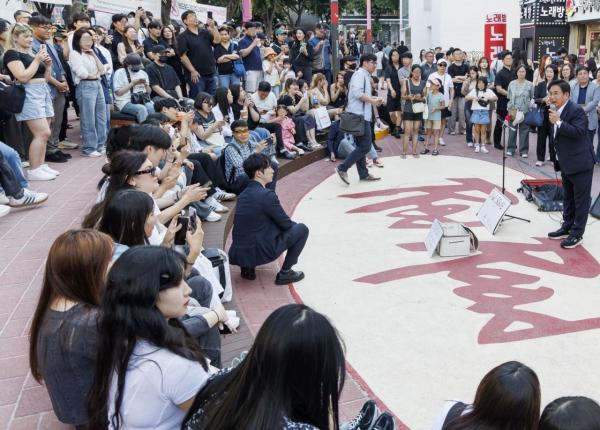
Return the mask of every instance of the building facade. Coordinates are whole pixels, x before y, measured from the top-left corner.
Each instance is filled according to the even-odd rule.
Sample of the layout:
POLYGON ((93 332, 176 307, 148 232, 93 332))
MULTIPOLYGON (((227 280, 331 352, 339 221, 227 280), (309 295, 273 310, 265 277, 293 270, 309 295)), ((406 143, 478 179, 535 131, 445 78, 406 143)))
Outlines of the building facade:
POLYGON ((567 24, 566 4, 565 0, 521 0, 521 20, 520 39, 513 44, 513 48, 517 48, 526 50, 529 58, 538 61, 543 55, 548 54, 554 57, 559 48, 563 47, 567 48, 569 44, 569 28, 567 24))
POLYGON ((487 15, 500 14, 506 15, 507 32, 506 36, 507 42, 506 47, 511 48, 512 39, 519 38, 520 26, 520 5, 518 0, 399 0, 400 10, 400 36, 411 49, 413 53, 420 50, 440 46, 446 49, 450 47, 458 47, 468 52, 475 53, 483 53, 484 47, 484 30, 487 15))
POLYGON ((600 62, 600 0, 567 0, 566 5, 567 21, 569 25, 569 53, 579 53, 581 63, 584 59, 593 58, 596 62, 600 62))

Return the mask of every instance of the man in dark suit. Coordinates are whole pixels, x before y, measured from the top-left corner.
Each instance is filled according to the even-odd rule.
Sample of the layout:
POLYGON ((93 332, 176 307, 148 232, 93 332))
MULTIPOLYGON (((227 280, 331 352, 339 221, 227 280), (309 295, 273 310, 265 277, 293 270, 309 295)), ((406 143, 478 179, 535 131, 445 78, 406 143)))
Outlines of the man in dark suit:
POLYGON ((549 239, 562 239, 561 248, 574 248, 582 243, 584 233, 591 202, 591 192, 594 162, 593 145, 589 138, 586 114, 582 108, 570 100, 570 93, 571 89, 568 83, 562 80, 556 80, 549 85, 548 93, 551 105, 549 114, 550 128, 550 144, 554 146, 556 155, 555 170, 561 171, 564 193, 563 222, 561 228, 548 234, 549 239))
POLYGON ((287 249, 287 254, 281 269, 276 277, 275 284, 284 285, 302 280, 304 276, 303 272, 292 270, 307 241, 309 230, 304 224, 297 224, 290 219, 281 206, 277 196, 274 191, 265 187, 273 180, 273 170, 269 158, 262 154, 252 154, 243 163, 244 171, 250 180, 247 186, 237 199, 232 237, 232 243, 229 253, 230 263, 241 267, 241 277, 250 280, 256 279, 255 266, 265 264, 275 260, 287 249))

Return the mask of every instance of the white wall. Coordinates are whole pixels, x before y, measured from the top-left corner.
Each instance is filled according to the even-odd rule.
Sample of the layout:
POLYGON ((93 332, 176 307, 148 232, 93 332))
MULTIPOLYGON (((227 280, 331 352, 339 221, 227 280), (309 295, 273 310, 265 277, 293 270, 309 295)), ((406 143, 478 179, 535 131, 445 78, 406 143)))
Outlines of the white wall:
POLYGON ((410 19, 412 40, 411 49, 413 53, 418 53, 420 49, 441 46, 445 48, 458 47, 466 51, 483 51, 484 45, 484 24, 486 13, 505 13, 507 17, 507 47, 511 48, 512 38, 519 38, 520 26, 520 9, 518 0, 432 0, 432 12, 424 12, 424 0, 410 0, 410 19), (426 27, 431 26, 431 31, 426 27))

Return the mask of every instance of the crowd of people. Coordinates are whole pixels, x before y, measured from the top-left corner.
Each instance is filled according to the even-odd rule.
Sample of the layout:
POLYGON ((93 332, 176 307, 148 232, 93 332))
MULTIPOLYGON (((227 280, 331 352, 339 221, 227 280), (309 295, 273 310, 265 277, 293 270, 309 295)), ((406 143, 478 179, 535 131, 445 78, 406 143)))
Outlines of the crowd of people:
MULTIPOLYGON (((222 304, 231 299, 229 263, 240 266, 243 279, 255 280, 255 268, 288 252, 274 283, 282 285, 302 280, 305 273, 293 270, 309 236, 308 227, 290 220, 275 194, 280 158, 294 159, 325 145, 329 161, 345 160, 335 168, 341 179, 349 185, 348 170, 356 164, 361 181, 377 181, 373 167, 383 168, 375 138, 376 129, 388 127, 392 136, 401 140, 402 156, 438 155, 445 145, 444 133, 466 135, 466 145, 481 154, 489 154, 491 144, 504 151, 503 130, 507 128, 505 154, 528 157, 528 141, 532 126, 537 132, 537 165, 559 159, 565 165, 574 207, 554 237, 580 243, 585 225, 581 217, 590 166, 583 172, 569 163, 571 156, 594 160, 593 141, 598 125, 599 81, 593 62, 581 67, 572 56, 544 57, 536 71, 522 53, 504 51, 494 63, 484 57, 470 65, 459 48, 422 50, 417 60, 405 45, 373 45, 373 54, 354 34, 340 38, 340 69, 335 75, 328 27, 319 23, 312 31, 276 24, 272 35, 264 35, 262 23, 249 21, 240 28, 231 23, 201 22, 193 11, 185 11, 179 23, 164 25, 141 8, 129 14, 114 14, 110 28, 94 25, 85 13, 76 13, 68 30, 39 14, 17 11, 14 24, 0 20, 3 96, 15 97, 12 104, 0 98, 3 122, 0 151, 0 217, 14 207, 34 206, 48 200, 48 194, 30 190, 31 181, 51 181, 61 174, 57 163, 68 163, 71 151, 80 147, 82 156, 106 159, 96 201, 78 230, 69 230, 56 239, 49 252, 40 299, 31 325, 30 365, 34 378, 47 386, 55 413, 62 422, 84 428, 216 429, 221 428, 393 430, 393 417, 369 400, 351 423, 340 423, 338 406, 345 375, 344 345, 328 318, 303 305, 288 305, 273 312, 262 326, 249 353, 233 368, 222 365, 220 334, 235 333, 240 319, 222 304), (221 249, 205 249, 202 222, 217 222, 228 209, 224 202, 238 199, 229 254, 221 249), (81 145, 65 139, 71 105, 80 119, 81 145), (586 144, 575 155, 554 142, 560 132, 586 144), (118 115, 132 124, 111 128, 111 121, 118 115), (584 108, 585 118, 567 104, 569 98, 584 108), (563 108, 574 121, 558 116, 563 108)), ((592 400, 580 397, 556 399, 540 414, 540 386, 532 369, 512 361, 494 368, 482 381, 472 404, 449 403, 435 424, 434 429, 504 428, 541 429, 592 429, 600 425, 600 407, 592 400)))

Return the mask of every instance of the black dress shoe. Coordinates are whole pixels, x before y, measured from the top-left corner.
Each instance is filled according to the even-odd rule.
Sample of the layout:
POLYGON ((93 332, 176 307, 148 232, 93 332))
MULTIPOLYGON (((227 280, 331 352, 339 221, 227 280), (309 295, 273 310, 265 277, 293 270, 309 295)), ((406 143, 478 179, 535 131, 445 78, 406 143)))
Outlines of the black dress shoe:
POLYGON ((251 268, 243 267, 241 269, 241 277, 248 280, 255 280, 256 278, 255 268, 251 268))
POLYGON ((569 235, 568 237, 561 242, 560 246, 563 248, 567 249, 571 249, 576 247, 582 244, 583 238, 584 237, 579 236, 569 235))
POLYGON ((60 163, 64 163, 68 161, 69 160, 65 157, 55 152, 56 153, 49 153, 45 155, 45 161, 47 162, 60 163))
POLYGON ((383 412, 376 420, 370 430, 395 430, 396 428, 395 423, 392 416, 388 412, 383 412))
POLYGON ((558 240, 567 238, 570 234, 568 228, 561 227, 561 228, 556 231, 548 233, 548 235, 547 235, 549 239, 558 240))
POLYGON ((503 150, 504 148, 504 146, 500 144, 494 144, 494 148, 498 149, 499 150, 503 150))
POLYGON ((295 271, 290 269, 288 270, 281 270, 276 276, 275 285, 286 285, 292 283, 297 282, 301 280, 305 277, 304 273, 300 271, 295 271))
POLYGON ((54 153, 58 154, 63 157, 67 159, 71 159, 73 157, 69 154, 65 153, 60 150, 58 150, 54 153))

